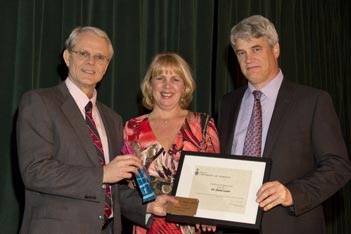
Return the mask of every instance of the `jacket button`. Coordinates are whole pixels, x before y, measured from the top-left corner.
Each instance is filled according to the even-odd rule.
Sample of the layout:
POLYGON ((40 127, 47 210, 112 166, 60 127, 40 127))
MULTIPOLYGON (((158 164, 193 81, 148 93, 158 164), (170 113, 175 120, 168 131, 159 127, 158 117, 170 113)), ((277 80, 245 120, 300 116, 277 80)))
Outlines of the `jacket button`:
POLYGON ((98 217, 101 221, 104 217, 100 215, 100 216, 98 217))

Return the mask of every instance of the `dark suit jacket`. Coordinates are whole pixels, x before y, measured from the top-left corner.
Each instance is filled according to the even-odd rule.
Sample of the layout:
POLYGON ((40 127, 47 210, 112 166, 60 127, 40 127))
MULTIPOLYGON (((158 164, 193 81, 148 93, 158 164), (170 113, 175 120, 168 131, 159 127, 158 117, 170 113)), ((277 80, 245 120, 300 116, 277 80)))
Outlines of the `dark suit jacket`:
MULTIPOLYGON (((295 213, 288 208, 279 206, 263 214, 261 233, 266 234, 275 234, 279 233, 290 234, 319 234, 325 232, 325 227, 322 203, 344 185, 350 179, 350 163, 337 116, 334 110, 330 96, 324 91, 305 86, 294 84, 284 79, 280 88, 267 135, 263 157, 272 158, 272 165, 270 177, 270 181, 280 181, 289 189, 293 197, 295 213)), ((247 87, 245 86, 224 96, 222 102, 218 122, 221 147, 221 153, 230 154, 237 119, 243 95, 247 87)), ((226 234, 236 232, 227 230, 226 234)))
MULTIPOLYGON (((95 148, 81 112, 69 92, 64 82, 58 86, 51 88, 30 91, 23 95, 19 109, 18 126, 17 125, 19 166, 25 187, 25 209, 20 233, 27 234, 72 234, 87 233, 95 234, 100 233, 103 221, 104 199, 105 190, 102 186, 103 170, 98 161, 95 148)), ((113 199, 114 227, 115 233, 121 233, 121 212, 139 224, 145 224, 145 209, 137 192, 115 184, 112 188, 113 199)), ((115 113, 109 108, 101 103, 96 102, 105 127, 109 145, 110 160, 120 153, 123 142, 122 129, 123 125, 121 117, 115 113)))

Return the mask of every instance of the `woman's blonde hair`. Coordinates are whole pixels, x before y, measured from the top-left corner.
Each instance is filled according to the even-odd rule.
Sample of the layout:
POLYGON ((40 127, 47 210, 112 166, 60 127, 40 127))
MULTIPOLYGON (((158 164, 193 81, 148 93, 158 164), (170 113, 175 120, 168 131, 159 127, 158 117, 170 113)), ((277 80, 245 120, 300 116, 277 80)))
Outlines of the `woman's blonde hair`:
POLYGON ((195 83, 192 77, 189 65, 187 63, 182 57, 175 53, 169 52, 165 52, 156 55, 153 59, 143 80, 141 84, 141 91, 143 95, 143 104, 147 109, 152 110, 154 107, 154 102, 152 86, 151 82, 153 78, 158 76, 168 69, 175 73, 183 79, 184 83, 184 91, 181 97, 179 105, 183 109, 187 108, 190 104, 193 97, 193 93, 195 89, 195 83))

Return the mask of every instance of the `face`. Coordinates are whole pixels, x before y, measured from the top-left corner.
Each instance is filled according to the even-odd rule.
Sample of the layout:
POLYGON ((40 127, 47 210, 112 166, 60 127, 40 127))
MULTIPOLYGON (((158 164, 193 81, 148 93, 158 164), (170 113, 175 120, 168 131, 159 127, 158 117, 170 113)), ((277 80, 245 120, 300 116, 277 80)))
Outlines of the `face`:
POLYGON ((91 32, 85 32, 80 34, 77 40, 76 44, 72 50, 76 52, 65 50, 63 56, 66 64, 69 70, 69 79, 83 91, 90 98, 93 94, 96 84, 101 81, 107 69, 109 63, 108 59, 97 59, 104 57, 109 58, 109 49, 107 41, 91 32), (88 52, 91 56, 86 56, 88 52))
POLYGON ((278 59, 280 51, 278 42, 272 48, 264 37, 254 38, 252 40, 248 41, 240 39, 236 39, 236 53, 240 66, 241 70, 244 75, 248 80, 256 89, 260 89, 276 76, 279 70, 278 65, 278 59))
POLYGON ((180 76, 172 71, 172 69, 165 69, 161 74, 157 76, 152 78, 151 83, 154 101, 156 102, 154 108, 160 108, 164 110, 170 110, 181 107, 179 105, 180 100, 185 88, 184 81, 180 76))

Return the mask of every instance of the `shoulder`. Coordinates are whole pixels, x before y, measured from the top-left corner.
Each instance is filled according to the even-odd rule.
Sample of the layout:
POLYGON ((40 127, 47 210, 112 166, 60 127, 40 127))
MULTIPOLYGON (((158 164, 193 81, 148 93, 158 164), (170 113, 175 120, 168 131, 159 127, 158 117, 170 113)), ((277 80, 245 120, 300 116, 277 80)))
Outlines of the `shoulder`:
POLYGON ((148 118, 148 114, 144 114, 146 115, 139 116, 131 119, 125 122, 124 131, 123 129, 125 139, 128 139, 128 141, 132 141, 139 138, 141 134, 146 134, 152 131, 149 124, 148 118))
POLYGON ((140 122, 144 121, 148 119, 148 114, 144 114, 144 115, 139 116, 131 119, 126 122, 140 122))
POLYGON ((214 123, 214 119, 209 114, 202 112, 189 112, 187 119, 188 123, 194 127, 197 127, 204 128, 209 125, 211 125, 211 127, 214 123))
POLYGON ((224 94, 221 100, 221 105, 223 105, 232 104, 237 102, 242 99, 243 96, 247 88, 247 85, 246 85, 239 87, 239 88, 232 91, 228 93, 224 94))
POLYGON ((148 114, 144 114, 144 115, 139 116, 131 119, 127 121, 126 120, 125 129, 133 129, 134 131, 138 131, 138 129, 140 129, 147 124, 148 124, 148 114))
POLYGON ((328 92, 324 90, 310 86, 299 84, 286 80, 283 81, 280 92, 285 93, 290 93, 293 95, 296 100, 302 100, 308 102, 315 102, 319 100, 331 100, 331 98, 328 92))
POLYGON ((308 119, 315 116, 322 117, 324 118, 328 116, 335 116, 335 110, 333 101, 330 95, 324 90, 305 85, 298 84, 288 81, 284 81, 279 91, 277 99, 276 106, 282 107, 288 104, 291 114, 298 115, 300 119, 308 119))
POLYGON ((22 96, 20 102, 20 106, 24 105, 31 106, 44 105, 48 107, 46 108, 51 108, 56 106, 58 104, 62 103, 64 98, 64 93, 60 90, 59 86, 61 85, 47 88, 43 88, 33 89, 25 92, 22 96))
POLYGON ((58 86, 54 86, 54 87, 43 88, 39 88, 26 91, 22 96, 22 98, 26 98, 35 96, 39 96, 43 98, 52 98, 56 95, 59 95, 59 90, 58 86))
POLYGON ((224 95, 221 100, 219 104, 219 116, 222 117, 225 115, 226 115, 230 116, 233 115, 232 111, 236 110, 240 105, 242 99, 247 88, 247 84, 243 86, 238 88, 224 95))
POLYGON ((203 112, 197 112, 189 111, 187 119, 190 120, 191 120, 199 122, 201 121, 201 119, 209 118, 212 117, 208 114, 203 112))
POLYGON ((127 122, 126 120, 126 125, 128 125, 132 124, 133 125, 137 124, 138 125, 143 122, 148 121, 148 114, 146 114, 139 116, 128 120, 127 122))

